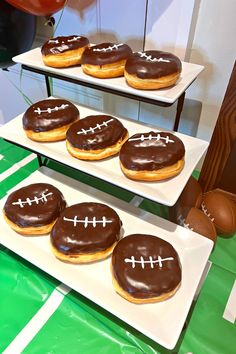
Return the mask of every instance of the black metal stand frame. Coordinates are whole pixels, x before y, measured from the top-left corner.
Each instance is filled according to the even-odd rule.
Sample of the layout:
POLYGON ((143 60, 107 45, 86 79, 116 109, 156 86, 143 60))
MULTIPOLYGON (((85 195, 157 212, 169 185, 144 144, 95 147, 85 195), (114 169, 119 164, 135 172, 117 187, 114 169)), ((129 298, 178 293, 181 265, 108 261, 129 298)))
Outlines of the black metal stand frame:
MULTIPOLYGON (((172 105, 177 101, 176 115, 175 118, 173 131, 177 131, 178 129, 180 118, 185 98, 185 90, 174 103, 168 103, 151 99, 138 95, 126 93, 115 89, 106 88, 96 84, 90 83, 85 82, 80 80, 57 74, 45 71, 45 70, 33 68, 22 63, 22 69, 26 70, 43 75, 44 74, 48 98, 51 96, 51 89, 49 79, 50 77, 55 78, 87 87, 99 90, 100 91, 106 92, 138 101, 149 103, 155 105, 164 107, 168 107, 172 105)), ((65 165, 72 169, 77 170, 77 169, 59 161, 45 155, 46 154, 41 154, 37 151, 31 148, 23 146, 15 142, 14 142, 15 145, 28 150, 36 154, 37 156, 39 167, 47 166, 47 162, 51 160, 63 165, 65 165)), ((7 139, 3 139, 11 143, 13 142, 7 139)), ((193 80, 188 87, 192 84, 193 80)))
MULTIPOLYGON (((52 96, 51 95, 51 90, 50 86, 49 77, 58 79, 62 80, 82 86, 87 87, 101 91, 120 96, 155 105, 163 107, 168 107, 173 105, 176 101, 172 103, 168 103, 148 98, 142 96, 137 94, 137 95, 124 92, 118 90, 105 87, 92 83, 85 82, 81 80, 72 78, 66 76, 48 72, 42 69, 38 69, 22 64, 22 69, 43 75, 44 74, 48 97, 52 96)), ((179 124, 185 98, 185 90, 177 100, 177 105, 175 119, 173 129, 173 131, 178 131, 179 124)))

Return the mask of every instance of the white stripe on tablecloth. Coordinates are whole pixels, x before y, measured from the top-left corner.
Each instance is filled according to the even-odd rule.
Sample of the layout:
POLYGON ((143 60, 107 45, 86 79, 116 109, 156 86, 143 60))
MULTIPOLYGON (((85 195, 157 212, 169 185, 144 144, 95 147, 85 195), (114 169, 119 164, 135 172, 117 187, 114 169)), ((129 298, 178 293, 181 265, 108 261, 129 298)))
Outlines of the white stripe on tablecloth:
POLYGON ((14 173, 18 170, 26 165, 32 161, 36 158, 36 155, 32 153, 20 161, 16 163, 12 166, 2 173, 0 175, 0 182, 1 182, 8 177, 14 173))
POLYGON ((223 318, 228 321, 234 324, 236 319, 236 279, 234 283, 234 284, 230 293, 226 306, 223 314, 223 318))
POLYGON ((3 354, 20 354, 44 325, 57 309, 60 305, 63 300, 65 295, 68 294, 71 289, 64 284, 60 284, 58 287, 57 286, 47 300, 38 311, 27 324, 18 334, 14 339, 3 352, 3 354))
POLYGON ((136 207, 139 207, 142 202, 142 201, 145 199, 139 196, 134 196, 130 202, 128 203, 136 207))
POLYGON ((0 155, 0 159, 1 161, 4 157, 1 153, 0 155))
POLYGON ((199 294, 203 284, 205 280, 212 265, 212 262, 208 260, 203 272, 197 288, 194 296, 194 298, 195 302, 199 294))

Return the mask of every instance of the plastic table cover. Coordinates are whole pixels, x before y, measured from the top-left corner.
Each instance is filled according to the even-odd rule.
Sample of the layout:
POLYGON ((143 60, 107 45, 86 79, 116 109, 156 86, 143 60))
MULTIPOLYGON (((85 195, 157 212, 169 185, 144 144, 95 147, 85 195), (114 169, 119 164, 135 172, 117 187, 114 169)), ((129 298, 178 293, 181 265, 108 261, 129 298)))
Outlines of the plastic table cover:
MULTIPOLYGON (((218 238, 217 242, 211 257, 212 265, 196 303, 193 304, 181 336, 174 350, 169 351, 159 345, 73 291, 64 296, 62 302, 50 318, 25 347, 22 353, 94 353, 98 354, 111 353, 151 353, 198 353, 231 354, 235 353, 236 343, 236 323, 230 323, 222 317, 231 290, 236 278, 236 264, 235 260, 236 242, 236 234, 233 238, 227 239, 218 238)), ((56 280, 0 245, 0 290, 1 294, 0 307, 0 353, 10 346, 13 340, 48 300, 55 289, 59 284, 56 280)), ((0 197, 4 196, 7 191, 34 171, 38 166, 36 157, 23 166, 20 162, 30 154, 26 151, 0 140, 0 153, 2 157, 0 161, 0 176, 7 177, 0 180, 0 197), (10 170, 14 166, 13 172, 10 170)), ((134 195, 117 187, 112 186, 93 177, 78 173, 54 163, 50 163, 50 167, 102 190, 106 191, 126 201, 130 201, 134 195)), ((144 199, 140 207, 163 217, 167 217, 167 208, 144 199)))

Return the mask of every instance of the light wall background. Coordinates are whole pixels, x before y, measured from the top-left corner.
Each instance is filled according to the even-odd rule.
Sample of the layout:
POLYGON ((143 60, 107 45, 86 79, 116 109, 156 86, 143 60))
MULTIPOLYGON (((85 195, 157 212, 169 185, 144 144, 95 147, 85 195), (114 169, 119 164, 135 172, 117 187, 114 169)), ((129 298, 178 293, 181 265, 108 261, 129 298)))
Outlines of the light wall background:
MULTIPOLYGON (((187 91, 184 108, 181 118, 180 131, 209 141, 211 137, 228 82, 235 61, 236 47, 235 35, 236 31, 236 0, 230 0, 121 0, 117 1, 103 0, 89 0, 79 1, 69 0, 57 29, 56 35, 84 34, 94 43, 109 41, 128 43, 134 51, 142 49, 159 49, 171 51, 176 54, 183 60, 206 66, 205 69, 187 91)), ((163 108, 126 99, 87 88, 81 88, 77 85, 69 84, 59 80, 53 80, 53 95, 64 97, 76 102, 119 116, 127 117, 154 124, 165 129, 172 129, 176 106, 168 108, 163 108)), ((10 67, 8 72, 0 70, 0 125, 5 123, 27 109, 28 105, 24 100, 20 90, 34 102, 46 98, 46 90, 43 76, 25 72, 21 76, 18 64, 10 67)), ((39 46, 48 38, 52 36, 52 29, 44 25, 46 19, 38 18, 37 31, 33 47, 39 46)), ((60 16, 60 12, 54 15, 57 23, 60 16)))

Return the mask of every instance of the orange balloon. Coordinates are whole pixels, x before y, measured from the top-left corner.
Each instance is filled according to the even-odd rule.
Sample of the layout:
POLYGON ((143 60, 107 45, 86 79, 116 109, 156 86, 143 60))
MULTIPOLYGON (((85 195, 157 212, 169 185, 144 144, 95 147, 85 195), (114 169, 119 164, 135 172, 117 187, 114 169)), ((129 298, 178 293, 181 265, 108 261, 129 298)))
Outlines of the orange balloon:
POLYGON ((58 11, 63 8, 66 1, 67 0, 36 0, 38 1, 32 0, 5 0, 9 3, 15 7, 25 12, 38 16, 47 16, 52 14, 58 11))

